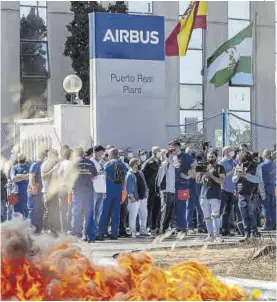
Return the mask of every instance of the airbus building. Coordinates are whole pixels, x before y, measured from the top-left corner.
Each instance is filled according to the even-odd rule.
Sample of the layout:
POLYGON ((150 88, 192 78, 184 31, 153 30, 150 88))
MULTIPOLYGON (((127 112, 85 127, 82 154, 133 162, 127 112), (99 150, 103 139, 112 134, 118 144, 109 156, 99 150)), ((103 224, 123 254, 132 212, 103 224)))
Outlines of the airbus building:
MULTIPOLYGON (((92 13, 88 16, 89 55, 87 59, 89 67, 89 98, 84 100, 84 109, 77 105, 75 110, 87 110, 86 117, 82 119, 82 127, 76 130, 89 132, 92 144, 114 144, 120 148, 131 146, 136 150, 140 148, 149 148, 153 145, 165 146, 172 138, 181 137, 186 143, 193 144, 209 140, 213 146, 220 147, 228 144, 237 145, 243 142, 250 144, 253 150, 261 151, 266 148, 273 148, 276 141, 276 101, 275 80, 276 58, 276 13, 275 2, 263 1, 207 1, 206 28, 197 28, 193 29, 186 55, 166 56, 165 42, 176 26, 189 6, 190 1, 128 1, 128 14, 92 13), (216 86, 210 79, 207 69, 207 61, 223 43, 233 38, 252 23, 249 69, 250 79, 243 76, 235 76, 223 85, 216 86)), ((75 73, 70 57, 64 55, 65 43, 70 34, 67 27, 74 17, 70 1, 1 1, 1 121, 2 129, 22 119, 48 119, 55 118, 55 105, 69 104, 63 86, 64 77, 75 73), (37 31, 45 30, 45 35, 28 36, 28 28, 23 21, 31 14, 43 20, 37 31), (43 53, 44 68, 35 72, 28 67, 28 63, 37 57, 37 48, 43 53), (37 100, 27 105, 30 98, 37 100)), ((230 68, 242 58, 236 46, 227 51, 228 63, 230 68)), ((80 115, 72 109, 72 121, 80 115)), ((108 6, 109 2, 101 1, 102 6, 108 6)))

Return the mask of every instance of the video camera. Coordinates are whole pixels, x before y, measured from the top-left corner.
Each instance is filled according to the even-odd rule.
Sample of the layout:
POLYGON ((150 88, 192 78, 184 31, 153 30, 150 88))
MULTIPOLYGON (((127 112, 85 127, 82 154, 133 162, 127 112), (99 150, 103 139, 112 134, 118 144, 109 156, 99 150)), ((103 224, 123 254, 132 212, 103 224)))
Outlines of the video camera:
POLYGON ((196 173, 203 173, 207 172, 208 162, 203 160, 200 161, 199 160, 196 164, 196 168, 195 169, 196 173))

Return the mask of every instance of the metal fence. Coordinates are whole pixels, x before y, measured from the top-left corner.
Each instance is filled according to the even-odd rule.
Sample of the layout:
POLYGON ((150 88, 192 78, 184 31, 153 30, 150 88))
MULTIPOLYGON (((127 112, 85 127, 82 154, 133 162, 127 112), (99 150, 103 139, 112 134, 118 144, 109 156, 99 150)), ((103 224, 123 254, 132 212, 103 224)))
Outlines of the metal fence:
POLYGON ((15 144, 15 124, 13 123, 1 123, 1 157, 7 159, 9 158, 13 148, 15 144))
POLYGON ((230 145, 237 148, 242 143, 248 144, 250 149, 256 152, 261 152, 266 149, 270 149, 273 150, 276 143, 276 128, 274 127, 253 123, 227 110, 205 119, 191 123, 175 125, 166 125, 169 130, 167 140, 169 141, 178 136, 184 145, 194 146, 197 149, 201 148, 201 144, 204 142, 209 141, 212 147, 220 149, 226 145, 230 145), (179 133, 174 136, 171 133, 179 133))
POLYGON ((169 141, 178 136, 180 139, 183 145, 188 146, 192 146, 199 150, 201 146, 205 141, 209 141, 212 146, 217 148, 221 148, 225 142, 223 141, 224 135, 223 136, 224 129, 224 117, 223 113, 219 113, 211 117, 205 119, 190 123, 175 125, 167 125, 168 130, 167 133, 167 140, 169 141), (172 133, 179 133, 173 137, 172 133))
POLYGON ((236 147, 243 143, 248 143, 250 150, 252 150, 259 153, 266 149, 269 149, 273 150, 276 143, 276 128, 268 126, 256 124, 249 121, 233 113, 225 112, 227 120, 226 125, 226 144, 236 147))

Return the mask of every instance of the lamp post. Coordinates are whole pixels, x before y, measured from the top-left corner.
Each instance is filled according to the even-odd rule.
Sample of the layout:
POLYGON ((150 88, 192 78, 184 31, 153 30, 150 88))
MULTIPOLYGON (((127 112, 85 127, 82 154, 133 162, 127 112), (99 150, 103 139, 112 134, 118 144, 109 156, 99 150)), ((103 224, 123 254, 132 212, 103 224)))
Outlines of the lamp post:
POLYGON ((80 105, 84 104, 83 103, 79 98, 79 91, 81 90, 82 86, 82 82, 80 78, 76 75, 72 74, 67 76, 66 76, 63 82, 63 87, 66 92, 71 95, 71 103, 74 104, 74 99, 77 99, 77 103, 80 105))

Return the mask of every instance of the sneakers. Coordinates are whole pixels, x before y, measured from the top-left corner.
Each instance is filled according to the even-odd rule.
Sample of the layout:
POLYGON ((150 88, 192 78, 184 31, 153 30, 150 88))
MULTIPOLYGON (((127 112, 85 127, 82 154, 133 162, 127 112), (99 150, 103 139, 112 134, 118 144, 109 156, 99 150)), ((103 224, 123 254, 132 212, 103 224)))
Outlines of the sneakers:
POLYGON ((141 237, 148 237, 151 236, 147 233, 142 233, 138 236, 141 237))
POLYGON ((217 235, 214 239, 214 242, 219 243, 225 242, 224 241, 224 240, 218 236, 217 235))
POLYGON ((207 234, 207 230, 199 228, 198 229, 198 233, 203 234, 207 234))
POLYGON ((213 242, 214 240, 212 236, 209 235, 202 241, 207 242, 213 242))
POLYGON ((104 236, 100 235, 98 236, 96 236, 96 240, 99 241, 104 241, 104 239, 105 241, 104 236))
POLYGON ((136 233, 132 233, 131 237, 134 239, 136 239, 137 238, 136 233))
POLYGON ((196 234, 196 231, 193 229, 189 229, 187 233, 188 235, 192 235, 196 234))
POLYGON ((155 238, 157 233, 156 230, 151 230, 151 238, 155 238))

